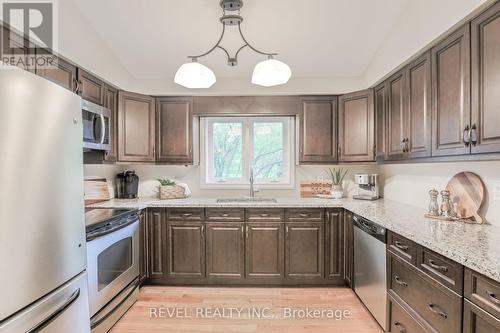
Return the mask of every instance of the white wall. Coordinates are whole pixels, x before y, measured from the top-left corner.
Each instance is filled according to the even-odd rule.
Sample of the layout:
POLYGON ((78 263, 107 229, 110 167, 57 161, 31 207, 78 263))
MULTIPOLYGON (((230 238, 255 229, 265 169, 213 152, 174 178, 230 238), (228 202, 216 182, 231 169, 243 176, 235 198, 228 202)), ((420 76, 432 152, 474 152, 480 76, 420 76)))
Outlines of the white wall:
MULTIPOLYGON (((200 186, 200 167, 196 166, 172 166, 150 165, 133 165, 129 166, 119 165, 115 166, 105 165, 85 165, 85 177, 106 177, 110 183, 114 181, 115 174, 130 169, 135 170, 140 177, 139 192, 139 197, 148 197, 157 195, 157 189, 158 185, 157 178, 164 177, 172 178, 179 182, 187 183, 190 187, 193 196, 198 197, 235 197, 248 195, 248 190, 220 190, 202 189, 200 186)), ((327 179, 327 175, 324 170, 329 167, 339 167, 348 168, 349 172, 345 186, 346 195, 351 196, 354 194, 354 187, 352 181, 354 173, 372 173, 376 171, 377 165, 342 165, 340 166, 302 166, 296 167, 295 180, 295 189, 281 190, 263 190, 257 194, 258 196, 289 197, 298 197, 300 180, 313 180, 322 177, 327 179)))
POLYGON ((433 188, 440 190, 444 189, 451 177, 457 173, 464 171, 469 171, 477 173, 482 179, 486 186, 488 195, 485 206, 486 218, 489 223, 500 226, 500 201, 493 198, 494 188, 495 184, 500 183, 500 161, 488 162, 464 162, 442 163, 402 164, 383 165, 379 165, 379 171, 382 175, 383 193, 385 198, 413 205, 427 208, 429 203, 429 197, 428 192, 433 188))

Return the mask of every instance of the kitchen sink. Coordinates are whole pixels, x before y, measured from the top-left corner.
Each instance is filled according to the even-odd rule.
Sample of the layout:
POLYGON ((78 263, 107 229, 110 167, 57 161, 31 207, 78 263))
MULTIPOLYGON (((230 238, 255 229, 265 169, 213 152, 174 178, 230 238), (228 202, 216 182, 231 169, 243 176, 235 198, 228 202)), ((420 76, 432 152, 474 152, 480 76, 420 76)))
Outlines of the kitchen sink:
POLYGON ((254 202, 261 203, 277 203, 277 200, 273 198, 268 198, 250 197, 247 197, 243 198, 231 198, 217 199, 217 203, 250 203, 254 202))

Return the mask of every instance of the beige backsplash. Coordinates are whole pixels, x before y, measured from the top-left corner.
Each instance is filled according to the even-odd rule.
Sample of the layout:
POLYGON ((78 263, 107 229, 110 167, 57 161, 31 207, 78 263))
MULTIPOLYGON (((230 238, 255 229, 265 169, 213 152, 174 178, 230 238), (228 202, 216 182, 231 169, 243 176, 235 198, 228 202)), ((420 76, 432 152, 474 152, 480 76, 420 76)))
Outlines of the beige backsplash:
MULTIPOLYGON (((371 164, 363 165, 344 165, 340 167, 347 167, 350 171, 347 177, 346 192, 348 196, 353 196, 355 188, 352 182, 354 173, 368 172, 381 174, 381 192, 385 198, 417 206, 426 208, 429 202, 428 191, 433 188, 440 190, 444 188, 451 177, 455 174, 462 171, 471 171, 480 175, 486 185, 488 194, 487 201, 485 208, 487 212, 486 218, 489 223, 500 226, 500 201, 493 201, 493 187, 500 182, 500 161, 493 162, 464 162, 442 163, 425 163, 378 165, 371 164)), ((135 169, 140 178, 139 196, 152 196, 156 194, 158 185, 156 178, 166 176, 188 184, 193 192, 193 196, 206 197, 231 197, 247 195, 249 190, 212 190, 199 188, 200 170, 198 166, 187 166, 135 165, 131 166, 115 165, 85 165, 85 177, 97 176, 106 178, 113 184, 116 173, 129 169, 135 169)), ((326 176, 324 169, 330 166, 301 166, 296 168, 295 189, 289 190, 262 190, 258 195, 284 197, 295 197, 299 195, 298 183, 302 180, 326 176)))

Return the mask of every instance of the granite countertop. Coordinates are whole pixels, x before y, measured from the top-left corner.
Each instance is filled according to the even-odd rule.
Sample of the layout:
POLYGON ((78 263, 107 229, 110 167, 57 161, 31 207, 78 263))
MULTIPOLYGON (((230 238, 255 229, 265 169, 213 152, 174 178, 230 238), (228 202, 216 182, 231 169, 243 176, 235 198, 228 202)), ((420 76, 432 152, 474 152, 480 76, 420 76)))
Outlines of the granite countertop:
POLYGON ((500 227, 487 224, 480 225, 441 221, 430 219, 424 217, 425 209, 384 199, 371 202, 350 199, 334 200, 328 199, 278 198, 276 203, 268 202, 218 203, 216 198, 194 198, 167 200, 161 200, 154 198, 140 198, 138 199, 115 199, 94 205, 90 207, 103 208, 132 208, 143 209, 149 207, 232 207, 237 208, 268 207, 300 208, 304 207, 327 208, 344 208, 432 250, 496 281, 500 282, 500 227))

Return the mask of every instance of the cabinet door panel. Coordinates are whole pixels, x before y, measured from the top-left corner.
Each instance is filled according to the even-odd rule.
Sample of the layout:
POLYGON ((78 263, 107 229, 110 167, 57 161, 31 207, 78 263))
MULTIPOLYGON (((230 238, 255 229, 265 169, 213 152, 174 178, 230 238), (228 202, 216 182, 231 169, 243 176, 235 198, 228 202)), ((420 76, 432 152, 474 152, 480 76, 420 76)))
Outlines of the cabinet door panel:
POLYGON ((2 56, 9 57, 14 57, 12 64, 22 69, 32 72, 36 72, 36 64, 32 64, 36 53, 35 45, 34 45, 26 39, 20 35, 1 25, 0 26, 1 34, 0 38, 2 45, 0 45, 0 51, 2 56))
POLYGON ((336 130, 337 126, 336 111, 336 102, 333 97, 328 99, 322 98, 311 98, 302 99, 302 108, 300 120, 300 163, 332 163, 337 161, 337 153, 336 130))
POLYGON ((407 77, 407 86, 406 88, 408 101, 407 118, 408 122, 407 127, 408 130, 406 134, 408 152, 411 158, 424 157, 431 156, 431 87, 431 70, 430 53, 428 52, 408 66, 406 77, 407 77))
POLYGON ((118 92, 114 87, 106 86, 105 90, 105 94, 104 107, 105 107, 111 110, 110 131, 111 149, 105 152, 104 156, 104 160, 108 162, 117 162, 117 153, 118 131, 117 132, 118 124, 118 120, 117 122, 118 114, 118 92))
POLYGON ((128 162, 154 162, 155 158, 154 150, 155 138, 155 108, 154 99, 148 96, 120 91, 119 96, 118 121, 118 133, 119 137, 118 144, 119 153, 118 157, 119 161, 128 162))
POLYGON ((388 84, 384 83, 375 88, 375 93, 374 100, 376 120, 376 161, 383 161, 387 159, 387 137, 388 133, 387 128, 387 85, 388 84))
POLYGON ((339 161, 370 161, 374 160, 374 116, 373 93, 372 89, 344 95, 339 98, 339 161))
POLYGON ((353 236, 354 238, 353 214, 349 211, 345 211, 344 218, 344 281, 346 282, 347 286, 352 288, 354 287, 353 280, 354 273, 353 275, 354 266, 353 257, 354 254, 353 249, 354 243, 353 236))
POLYGON ((252 223, 246 225, 246 278, 254 280, 263 280, 267 281, 281 280, 284 275, 284 223, 260 222, 252 223))
POLYGON ((147 215, 146 210, 142 210, 139 214, 140 225, 139 226, 139 244, 140 276, 140 280, 143 281, 148 277, 148 265, 149 251, 148 246, 147 223, 147 215))
POLYGON ((285 246, 285 260, 286 278, 289 278, 306 282, 312 279, 322 279, 324 276, 324 227, 323 223, 309 223, 291 223, 286 225, 285 246))
POLYGON ((432 156, 440 156, 466 154, 470 153, 470 147, 464 143, 464 133, 470 126, 470 38, 469 24, 451 35, 432 49, 432 70, 433 92, 432 118, 433 126, 433 143, 432 156))
POLYGON ((190 278, 199 278, 205 276, 205 238, 204 225, 201 223, 181 223, 168 221, 168 226, 168 277, 173 278, 177 277, 190 278))
POLYGON ((500 319, 496 318, 487 312, 478 307, 467 300, 464 300, 463 319, 463 333, 496 333, 500 332, 500 319))
POLYGON ((102 106, 104 103, 104 94, 105 86, 104 82, 92 75, 86 72, 80 68, 78 68, 78 92, 82 97, 82 99, 87 100, 94 103, 102 106))
MULTIPOLYGON (((52 56, 55 61, 56 68, 39 67, 36 68, 36 74, 45 78, 71 91, 75 92, 76 88, 77 76, 77 67, 62 59, 56 56, 52 56)), ((37 54, 48 54, 45 50, 37 48, 36 50, 37 54)))
POLYGON ((207 277, 214 280, 221 279, 225 280, 230 279, 242 279, 244 276, 244 223, 218 222, 220 223, 207 223, 207 240, 206 245, 207 277))
POLYGON ((167 225, 165 217, 165 210, 160 208, 156 209, 147 209, 147 232, 148 262, 147 269, 148 277, 157 278, 163 278, 166 274, 166 266, 167 234, 167 225))
POLYGON ((327 252, 326 260, 327 264, 327 278, 332 280, 343 281, 344 277, 344 227, 343 214, 342 210, 332 210, 327 212, 326 235, 326 240, 325 240, 327 252))
POLYGON ((388 80, 388 139, 388 149, 387 154, 389 159, 401 159, 404 155, 404 143, 403 141, 405 132, 406 116, 405 93, 405 76, 404 71, 396 74, 388 80))
POLYGON ((478 142, 472 145, 472 153, 483 153, 500 152, 500 101, 499 97, 500 87, 500 3, 497 4, 472 21, 471 30, 472 28, 472 62, 472 121, 473 139, 478 142))
POLYGON ((156 142, 157 154, 156 159, 158 162, 175 163, 193 163, 193 158, 192 146, 193 140, 192 130, 193 122, 193 98, 159 98, 157 101, 157 131, 156 142))

